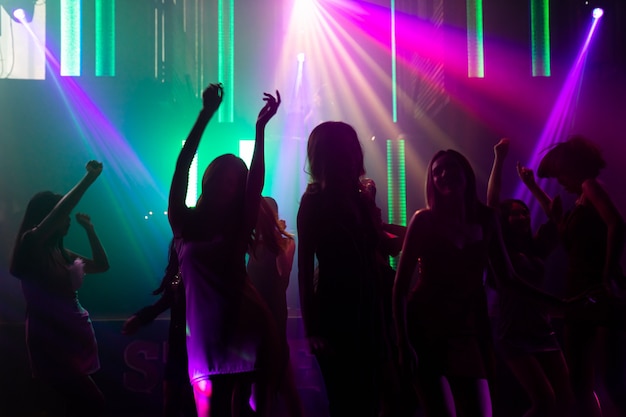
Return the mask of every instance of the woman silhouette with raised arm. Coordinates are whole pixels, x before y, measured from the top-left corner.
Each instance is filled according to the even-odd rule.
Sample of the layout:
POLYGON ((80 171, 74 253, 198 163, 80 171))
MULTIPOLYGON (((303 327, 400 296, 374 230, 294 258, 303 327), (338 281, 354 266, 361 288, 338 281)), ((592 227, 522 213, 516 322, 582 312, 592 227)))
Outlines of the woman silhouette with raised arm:
POLYGON ((236 413, 241 400, 237 398, 238 387, 253 381, 257 387, 256 405, 258 414, 265 417, 268 413, 276 364, 272 355, 276 350, 272 347, 276 342, 276 329, 266 305, 252 286, 246 272, 246 255, 257 219, 264 179, 264 128, 280 106, 280 95, 276 91, 276 97, 266 93, 264 99, 265 103, 257 118, 255 146, 249 172, 243 160, 230 153, 214 158, 205 171, 202 182, 202 192, 194 208, 187 207, 185 202, 189 169, 206 126, 222 101, 223 89, 220 84, 212 84, 203 91, 203 106, 178 158, 169 195, 168 217, 173 233, 185 289, 187 330, 188 369, 199 417, 231 415, 236 413))
POLYGON ((104 397, 91 377, 100 367, 96 338, 88 312, 79 302, 76 291, 82 286, 84 275, 105 272, 109 267, 108 258, 88 215, 80 213, 76 214, 77 223, 86 231, 92 253, 92 258, 83 256, 66 248, 62 242, 70 227, 70 215, 86 191, 102 173, 102 164, 96 161, 89 161, 86 166, 86 174, 67 194, 61 195, 46 191, 38 193, 32 197, 28 205, 16 239, 10 269, 11 274, 20 279, 26 303, 26 340, 33 377, 44 382, 59 392, 65 401, 66 416, 100 416, 104 403, 104 397))

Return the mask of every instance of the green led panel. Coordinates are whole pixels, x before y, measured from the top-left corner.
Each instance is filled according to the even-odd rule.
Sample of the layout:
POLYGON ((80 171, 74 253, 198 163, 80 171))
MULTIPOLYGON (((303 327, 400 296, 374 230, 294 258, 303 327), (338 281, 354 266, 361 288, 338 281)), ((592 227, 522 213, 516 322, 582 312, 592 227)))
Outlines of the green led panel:
POLYGON ((391 16, 391 65, 392 87, 392 119, 395 124, 398 120, 397 97, 397 58, 396 29, 395 0, 391 0, 390 10, 391 16))
POLYGON ((115 76, 115 0, 95 0, 95 76, 115 76))
POLYGON ((534 77, 543 76, 547 77, 551 75, 550 29, 550 16, 549 12, 550 6, 549 0, 530 0, 531 12, 531 38, 532 60, 532 74, 534 77))
MULTIPOLYGON (((406 190, 405 141, 401 139, 396 140, 387 140, 386 144, 387 152, 387 163, 388 209, 388 223, 405 226, 407 222, 406 213, 406 190)), ((392 257, 391 263, 394 268, 396 267, 397 259, 392 257)))
POLYGON ((466 0, 467 22, 467 46, 468 68, 468 77, 473 78, 484 78, 484 51, 483 12, 483 4, 482 0, 466 0))
POLYGON ((234 120, 234 23, 234 0, 218 0, 218 80, 223 83, 225 91, 229 93, 224 95, 223 101, 218 111, 218 122, 232 123, 234 120))
POLYGON ((394 186, 393 163, 393 159, 392 155, 393 151, 393 145, 392 140, 387 140, 386 144, 387 166, 387 181, 388 197, 387 201, 388 209, 388 220, 391 224, 393 218, 394 208, 395 210, 394 197, 394 186))
POLYGON ((60 0, 60 74, 63 76, 81 76, 81 0, 60 0))

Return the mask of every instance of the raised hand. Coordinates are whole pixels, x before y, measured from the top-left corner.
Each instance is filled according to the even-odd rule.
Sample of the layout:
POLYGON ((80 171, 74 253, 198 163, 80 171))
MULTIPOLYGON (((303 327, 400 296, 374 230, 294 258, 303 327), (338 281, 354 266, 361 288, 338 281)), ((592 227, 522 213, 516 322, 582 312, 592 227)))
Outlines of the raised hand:
POLYGON ((86 229, 92 229, 93 227, 90 217, 86 214, 82 213, 76 213, 75 217, 79 225, 86 229))
POLYGON ((214 113, 219 107, 222 101, 223 97, 223 85, 220 83, 213 83, 208 86, 203 92, 202 96, 203 102, 203 109, 212 113, 214 113))
POLYGON ((521 179, 524 184, 528 187, 534 186, 536 183, 535 179, 534 172, 533 170, 524 166, 519 162, 517 162, 516 166, 519 178, 521 179))
POLYGON ((510 144, 510 140, 507 138, 502 138, 494 147, 494 151, 496 158, 503 159, 507 156, 509 150, 510 144))
POLYGON ((86 167, 85 167, 88 174, 96 178, 100 175, 103 169, 103 164, 98 161, 92 160, 88 162, 87 161, 86 167))
POLYGON ((264 97, 263 99, 266 103, 260 111, 257 120, 257 127, 264 127, 268 122, 276 113, 279 106, 280 106, 281 100, 280 94, 278 90, 276 90, 276 97, 275 97, 268 93, 264 93, 264 97))

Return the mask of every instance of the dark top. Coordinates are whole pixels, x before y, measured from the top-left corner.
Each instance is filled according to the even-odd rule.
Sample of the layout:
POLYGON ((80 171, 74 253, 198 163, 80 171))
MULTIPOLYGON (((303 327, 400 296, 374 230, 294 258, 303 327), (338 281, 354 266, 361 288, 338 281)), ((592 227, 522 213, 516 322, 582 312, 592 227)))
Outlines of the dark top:
POLYGON ((604 268, 606 260, 608 228, 595 208, 590 205, 582 205, 578 204, 566 217, 562 235, 563 243, 567 253, 568 263, 566 279, 566 290, 568 296, 575 296, 590 290, 595 290, 593 297, 595 302, 588 302, 567 310, 565 316, 566 322, 577 327, 582 325, 599 326, 605 326, 623 329, 626 324, 626 305, 623 300, 612 296, 603 290, 603 280, 604 268))
POLYGON ((349 351, 357 346, 363 350, 380 350, 383 340, 381 292, 381 278, 377 257, 377 246, 379 242, 379 215, 374 202, 369 194, 355 190, 354 194, 337 196, 327 191, 322 191, 315 185, 309 185, 302 198, 298 213, 298 236, 300 240, 306 239, 313 244, 318 263, 318 271, 314 294, 314 306, 311 312, 303 312, 307 335, 324 337, 329 341, 333 349, 349 351))
POLYGON ((434 231, 428 238, 429 244, 418 265, 419 275, 416 285, 409 295, 407 307, 407 324, 410 341, 418 356, 420 369, 431 374, 476 378, 485 378, 487 374, 486 358, 489 340, 486 296, 483 279, 488 262, 488 246, 484 239, 458 247, 434 231))
POLYGON ((600 287, 602 283, 607 247, 607 226, 593 206, 577 204, 574 208, 566 217, 562 237, 564 246, 567 252, 568 262, 566 289, 568 296, 575 296, 590 289, 600 287))

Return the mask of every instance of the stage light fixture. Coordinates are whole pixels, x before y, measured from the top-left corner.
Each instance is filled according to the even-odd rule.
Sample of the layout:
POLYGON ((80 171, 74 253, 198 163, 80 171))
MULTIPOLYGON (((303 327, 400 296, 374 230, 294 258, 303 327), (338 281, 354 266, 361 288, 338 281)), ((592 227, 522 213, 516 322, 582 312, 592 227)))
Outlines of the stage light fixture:
POLYGON ((24 21, 26 18, 26 14, 24 10, 25 9, 20 8, 13 10, 12 14, 15 19, 19 21, 24 21))
POLYGON ((604 13, 604 10, 601 8, 597 7, 593 9, 592 14, 592 15, 594 19, 598 19, 602 17, 604 13))
POLYGON ((27 23, 32 21, 33 17, 36 0, 0 0, 0 2, 10 16, 13 20, 19 23, 27 23))

